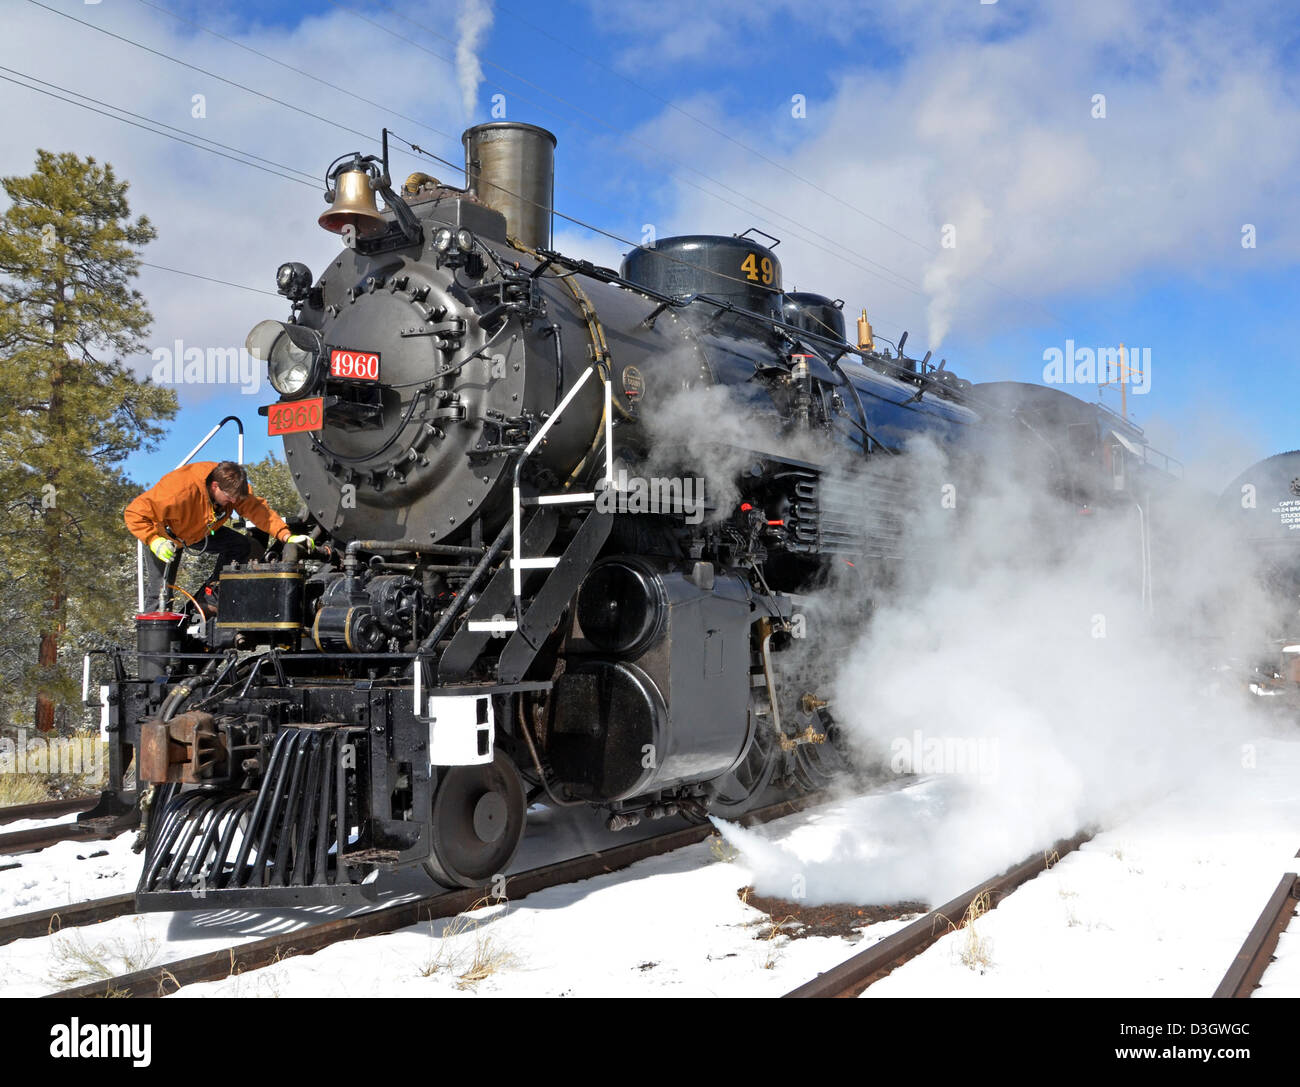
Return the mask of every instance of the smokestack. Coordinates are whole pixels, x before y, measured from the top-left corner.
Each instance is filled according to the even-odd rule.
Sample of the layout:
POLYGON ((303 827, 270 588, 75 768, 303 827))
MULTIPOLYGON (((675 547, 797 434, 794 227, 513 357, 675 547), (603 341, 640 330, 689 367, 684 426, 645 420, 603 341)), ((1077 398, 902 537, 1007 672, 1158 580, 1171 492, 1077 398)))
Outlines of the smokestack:
POLYGON ((550 248, 552 239, 553 186, 555 135, 537 126, 512 122, 497 122, 472 127, 463 133, 462 139, 465 149, 467 185, 483 203, 505 215, 508 233, 532 249, 550 248))

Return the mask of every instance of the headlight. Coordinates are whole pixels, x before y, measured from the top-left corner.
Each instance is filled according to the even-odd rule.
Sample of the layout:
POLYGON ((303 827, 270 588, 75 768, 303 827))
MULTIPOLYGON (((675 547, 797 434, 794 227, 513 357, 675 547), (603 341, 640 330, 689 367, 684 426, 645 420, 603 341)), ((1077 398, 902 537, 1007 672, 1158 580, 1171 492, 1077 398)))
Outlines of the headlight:
POLYGON ((284 398, 297 398, 311 390, 318 382, 323 343, 318 332, 305 327, 267 319, 255 326, 246 339, 246 347, 253 357, 267 363, 269 380, 275 390, 284 398))
POLYGON ((444 254, 450 249, 453 239, 453 234, 451 230, 445 227, 441 227, 434 233, 432 243, 434 250, 440 254, 444 254))
POLYGON ((310 269, 302 262, 288 262, 279 267, 276 278, 278 292, 293 301, 301 301, 307 298, 311 289, 313 278, 310 269))

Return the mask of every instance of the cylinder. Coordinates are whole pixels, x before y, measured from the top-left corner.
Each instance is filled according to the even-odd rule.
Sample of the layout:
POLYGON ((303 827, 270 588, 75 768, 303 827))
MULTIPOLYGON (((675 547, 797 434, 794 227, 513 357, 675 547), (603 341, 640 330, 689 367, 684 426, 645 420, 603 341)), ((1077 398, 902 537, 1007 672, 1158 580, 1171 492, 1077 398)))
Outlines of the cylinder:
POLYGON ((462 134, 465 149, 467 185, 483 203, 505 215, 509 234, 533 249, 551 248, 552 231, 555 135, 535 125, 511 122, 497 122, 472 127, 462 134))
POLYGON ((183 614, 168 612, 139 613, 135 617, 137 638, 138 674, 142 679, 152 679, 165 675, 167 671, 167 664, 157 656, 177 651, 181 638, 180 624, 184 619, 183 614))
POLYGON ((608 561, 594 567, 583 583, 578 596, 577 615, 584 636, 603 652, 636 657, 645 648, 661 627, 668 602, 660 578, 636 562, 608 561))

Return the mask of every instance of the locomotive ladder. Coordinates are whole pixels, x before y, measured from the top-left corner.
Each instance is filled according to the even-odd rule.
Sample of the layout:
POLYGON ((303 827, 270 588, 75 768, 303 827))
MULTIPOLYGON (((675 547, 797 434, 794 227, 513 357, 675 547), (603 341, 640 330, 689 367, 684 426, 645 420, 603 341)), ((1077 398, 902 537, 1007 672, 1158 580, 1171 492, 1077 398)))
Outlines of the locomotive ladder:
MULTIPOLYGON (((466 670, 490 637, 509 636, 497 662, 498 680, 509 684, 520 680, 572 597, 575 580, 582 577, 602 547, 612 527, 611 518, 586 516, 560 556, 545 554, 558 528, 557 506, 596 506, 597 491, 541 493, 527 499, 521 494, 522 469, 592 375, 599 372, 599 362, 586 369, 520 453, 514 471, 511 525, 512 546, 508 581, 499 570, 473 609, 492 618, 468 618, 463 631, 455 636, 438 668, 442 678, 466 670), (524 582, 529 570, 552 571, 525 607, 524 582), (514 615, 493 614, 492 608, 508 605, 514 615), (524 510, 537 506, 534 516, 525 525, 524 510)), ((612 436, 612 389, 610 379, 604 376, 604 486, 613 487, 612 436)))

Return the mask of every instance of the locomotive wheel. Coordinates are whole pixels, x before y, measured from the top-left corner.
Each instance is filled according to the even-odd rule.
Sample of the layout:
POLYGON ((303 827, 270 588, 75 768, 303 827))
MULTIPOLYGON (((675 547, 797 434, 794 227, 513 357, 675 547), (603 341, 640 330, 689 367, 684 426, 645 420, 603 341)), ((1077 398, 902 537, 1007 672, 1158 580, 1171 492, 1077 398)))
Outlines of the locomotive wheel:
POLYGON ((423 866, 437 883, 450 888, 484 886, 508 868, 522 839, 526 816, 525 796, 517 770, 510 759, 498 749, 492 763, 479 766, 460 766, 440 769, 432 804, 432 849, 423 866))
POLYGON ((760 724, 743 760, 736 768, 720 780, 717 795, 709 802, 709 813, 724 818, 731 818, 747 812, 771 782, 782 759, 782 752, 765 722, 760 724))
POLYGON ((792 768, 795 781, 804 792, 813 792, 825 787, 851 769, 844 755, 835 745, 835 732, 833 728, 827 730, 827 739, 822 743, 807 743, 798 745, 792 753, 792 768))

